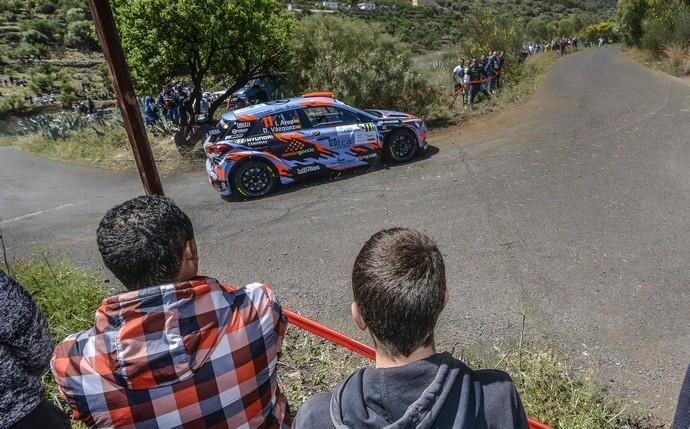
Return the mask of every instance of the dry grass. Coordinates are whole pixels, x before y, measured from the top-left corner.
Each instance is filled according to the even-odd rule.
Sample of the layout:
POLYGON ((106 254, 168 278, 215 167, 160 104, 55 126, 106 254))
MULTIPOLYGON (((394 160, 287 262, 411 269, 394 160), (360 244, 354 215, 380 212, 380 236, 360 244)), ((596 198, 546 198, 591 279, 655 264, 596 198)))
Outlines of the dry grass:
MULTIPOLYGON (((87 129, 70 133, 67 138, 54 140, 39 134, 23 135, 7 135, 0 137, 0 145, 10 145, 26 151, 39 154, 48 158, 83 165, 91 165, 110 170, 126 170, 136 168, 131 150, 125 132, 121 127, 109 126, 104 132, 87 129)), ((163 173, 175 171, 188 171, 201 168, 204 158, 203 153, 199 150, 179 151, 171 136, 159 137, 149 135, 149 139, 159 171, 163 173)))
POLYGON ((625 48, 623 51, 625 56, 630 59, 653 69, 667 73, 677 77, 685 77, 690 76, 690 52, 686 46, 677 44, 668 47, 657 53, 652 51, 635 48, 625 48))

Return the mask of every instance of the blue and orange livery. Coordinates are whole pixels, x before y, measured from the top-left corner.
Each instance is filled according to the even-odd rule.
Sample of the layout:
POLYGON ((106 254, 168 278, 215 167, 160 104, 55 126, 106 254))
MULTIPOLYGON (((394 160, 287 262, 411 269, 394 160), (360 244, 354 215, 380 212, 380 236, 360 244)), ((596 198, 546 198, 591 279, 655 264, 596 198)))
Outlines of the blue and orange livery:
POLYGON ((426 127, 423 121, 409 114, 384 110, 360 110, 337 100, 329 92, 314 92, 295 98, 272 101, 225 113, 204 144, 207 171, 211 184, 224 198, 236 194, 246 197, 260 197, 270 192, 279 184, 286 185, 304 177, 369 165, 384 157, 392 162, 407 162, 426 149, 426 127))

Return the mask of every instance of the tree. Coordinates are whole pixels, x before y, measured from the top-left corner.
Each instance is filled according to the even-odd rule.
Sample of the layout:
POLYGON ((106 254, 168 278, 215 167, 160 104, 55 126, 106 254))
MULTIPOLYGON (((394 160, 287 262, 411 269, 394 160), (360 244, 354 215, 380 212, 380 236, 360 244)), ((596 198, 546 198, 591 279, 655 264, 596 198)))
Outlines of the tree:
POLYGON ((648 9, 648 0, 619 0, 617 8, 617 13, 619 22, 625 41, 630 45, 639 45, 641 39, 643 35, 643 25, 648 9))
POLYGON ((223 95, 210 105, 210 115, 236 90, 242 87, 253 77, 278 71, 288 62, 292 53, 290 33, 299 24, 293 17, 282 11, 281 5, 274 0, 208 0, 204 1, 176 0, 114 0, 114 10, 123 46, 133 77, 135 88, 141 94, 158 92, 163 84, 175 78, 189 78, 193 86, 193 97, 199 98, 203 84, 225 83, 229 85, 223 95))

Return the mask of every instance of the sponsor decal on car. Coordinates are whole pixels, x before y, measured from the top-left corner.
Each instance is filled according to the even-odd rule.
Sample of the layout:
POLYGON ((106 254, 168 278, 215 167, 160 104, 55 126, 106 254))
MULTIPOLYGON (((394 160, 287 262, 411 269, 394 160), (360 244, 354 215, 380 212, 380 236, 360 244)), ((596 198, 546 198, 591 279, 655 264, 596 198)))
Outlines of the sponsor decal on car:
POLYGON ((266 116, 262 118, 263 131, 264 133, 271 132, 288 132, 298 130, 302 128, 302 126, 299 117, 294 114, 292 118, 290 112, 284 112, 279 114, 266 116))
POLYGON ((264 135, 245 138, 236 138, 236 136, 230 136, 225 138, 225 140, 233 140, 232 143, 248 146, 259 146, 267 144, 274 139, 273 135, 264 135))
POLYGON ((308 146, 297 140, 293 140, 286 148, 284 152, 282 153, 282 157, 286 158, 287 157, 297 157, 316 152, 316 148, 308 146))
POLYGON ((323 168, 319 165, 311 165, 313 166, 308 166, 296 169, 296 173, 299 174, 306 174, 319 171, 323 168))
POLYGON ((250 122, 237 122, 236 124, 237 128, 244 129, 242 128, 247 128, 251 127, 252 123, 250 122))
POLYGON ((371 159, 376 158, 379 156, 377 153, 372 153, 370 154, 357 156, 358 159, 361 160, 367 160, 371 159))

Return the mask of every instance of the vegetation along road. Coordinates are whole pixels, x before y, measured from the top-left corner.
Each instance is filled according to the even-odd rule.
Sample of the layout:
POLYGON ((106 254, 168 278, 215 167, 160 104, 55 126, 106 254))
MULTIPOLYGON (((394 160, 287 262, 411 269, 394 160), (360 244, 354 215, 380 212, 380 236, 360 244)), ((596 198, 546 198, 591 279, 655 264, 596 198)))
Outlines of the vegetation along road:
MULTIPOLYGON (((690 154, 687 137, 690 133, 690 87, 625 60, 615 47, 576 53, 559 61, 528 103, 465 127, 436 130, 429 140, 438 150, 414 163, 293 187, 263 200, 228 203, 221 201, 208 184, 201 163, 197 172, 164 177, 165 189, 194 219, 203 272, 240 284, 256 280, 271 282, 286 306, 358 336, 349 320, 349 275, 355 254, 367 237, 383 227, 399 225, 425 230, 438 240, 446 257, 451 295, 450 308, 442 316, 439 341, 444 348, 487 350, 496 342, 514 342, 520 334, 521 313, 526 313, 527 340, 546 343, 571 354, 577 365, 594 370, 599 382, 669 421, 690 350, 689 288, 690 232, 690 154)), ((97 223, 107 208, 142 191, 136 175, 69 166, 5 148, 0 148, 0 223, 10 255, 26 255, 36 244, 47 245, 52 256, 64 256, 91 270, 101 266, 94 239, 97 223)))

